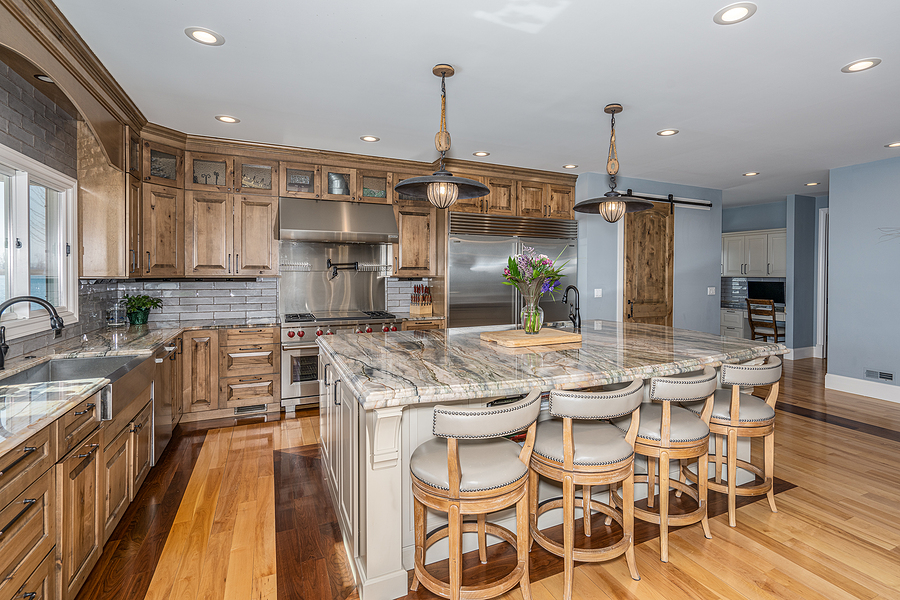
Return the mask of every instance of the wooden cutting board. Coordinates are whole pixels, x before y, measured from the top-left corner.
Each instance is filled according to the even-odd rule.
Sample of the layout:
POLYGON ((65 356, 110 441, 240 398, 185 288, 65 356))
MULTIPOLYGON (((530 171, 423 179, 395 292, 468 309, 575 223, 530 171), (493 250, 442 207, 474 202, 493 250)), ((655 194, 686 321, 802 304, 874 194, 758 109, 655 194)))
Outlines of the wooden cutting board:
POLYGON ((544 346, 549 345, 571 343, 579 343, 582 339, 581 334, 556 330, 551 328, 546 328, 535 334, 526 334, 523 329, 486 332, 480 334, 481 340, 495 342, 499 345, 509 347, 544 346))

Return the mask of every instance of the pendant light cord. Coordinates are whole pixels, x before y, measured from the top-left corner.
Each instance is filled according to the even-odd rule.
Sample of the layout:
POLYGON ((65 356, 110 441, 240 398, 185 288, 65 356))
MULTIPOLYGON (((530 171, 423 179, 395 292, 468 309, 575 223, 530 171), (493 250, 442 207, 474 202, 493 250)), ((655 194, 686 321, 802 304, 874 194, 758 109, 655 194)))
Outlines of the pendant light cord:
MULTIPOLYGON (((610 147, 608 159, 615 159, 618 163, 617 152, 615 142, 615 112, 611 112, 611 128, 610 147)), ((616 183, 616 174, 614 173, 608 172, 609 178, 609 185, 611 193, 615 191, 616 183)))
MULTIPOLYGON (((445 79, 445 75, 441 74, 441 113, 440 130, 441 134, 446 133, 446 98, 445 79)), ((444 164, 445 150, 440 150, 440 171, 444 171, 444 164)))

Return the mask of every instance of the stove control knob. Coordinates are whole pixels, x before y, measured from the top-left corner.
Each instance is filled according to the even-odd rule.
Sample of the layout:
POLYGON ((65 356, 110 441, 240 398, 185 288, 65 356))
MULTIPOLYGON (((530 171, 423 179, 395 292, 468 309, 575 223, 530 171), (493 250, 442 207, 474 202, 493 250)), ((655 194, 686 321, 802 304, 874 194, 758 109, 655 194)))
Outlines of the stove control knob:
POLYGON ((385 332, 389 332, 390 330, 389 326, 388 325, 384 325, 382 328, 382 331, 385 332))
POLYGON ((288 337, 291 338, 295 337, 295 335, 296 335, 294 331, 288 331, 287 334, 288 337))
POLYGON ((333 334, 335 333, 330 330, 329 330, 325 332, 325 335, 335 335, 333 334))
POLYGON ((398 330, 396 326, 394 325, 393 324, 390 328, 390 331, 394 332, 398 330))
POLYGON ((317 329, 316 334, 318 336, 319 336, 323 335, 323 331, 321 329, 317 329))
POLYGON ((372 333, 373 331, 374 330, 370 327, 367 327, 366 329, 366 333, 372 333))
POLYGON ((298 337, 304 337, 305 333, 303 330, 301 330, 297 333, 298 337))

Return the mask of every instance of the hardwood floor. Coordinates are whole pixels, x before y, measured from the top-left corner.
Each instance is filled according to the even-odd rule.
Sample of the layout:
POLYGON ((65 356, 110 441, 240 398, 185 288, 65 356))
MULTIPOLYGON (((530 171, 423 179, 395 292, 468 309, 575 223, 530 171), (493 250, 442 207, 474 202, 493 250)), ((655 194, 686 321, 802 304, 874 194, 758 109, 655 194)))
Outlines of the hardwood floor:
MULTIPOLYGON (((636 554, 642 581, 632 581, 622 558, 607 563, 578 565, 575 571, 575 598, 678 599, 900 599, 900 405, 823 389, 823 360, 787 361, 776 416, 777 513, 771 513, 765 500, 739 503, 737 528, 728 528, 723 495, 710 493, 712 540, 705 540, 699 527, 692 526, 670 531, 670 563, 661 563, 655 526, 638 522, 636 554)), ((317 448, 317 414, 308 410, 297 419, 239 424, 227 420, 204 432, 202 423, 181 427, 105 547, 104 552, 78 599, 225 598, 337 599, 356 598, 352 575, 324 484, 317 448)), ((560 560, 535 547, 531 554, 533 597, 537 600, 561 599, 563 586, 560 560)), ((508 545, 490 546, 488 565, 480 565, 476 552, 464 557, 464 581, 475 581, 504 569, 508 545)), ((602 544, 603 522, 595 518, 592 538, 583 538, 579 525, 575 534, 591 545, 602 544)), ((432 598, 423 588, 406 598, 432 598)), ((504 598, 521 599, 517 588, 504 598)))

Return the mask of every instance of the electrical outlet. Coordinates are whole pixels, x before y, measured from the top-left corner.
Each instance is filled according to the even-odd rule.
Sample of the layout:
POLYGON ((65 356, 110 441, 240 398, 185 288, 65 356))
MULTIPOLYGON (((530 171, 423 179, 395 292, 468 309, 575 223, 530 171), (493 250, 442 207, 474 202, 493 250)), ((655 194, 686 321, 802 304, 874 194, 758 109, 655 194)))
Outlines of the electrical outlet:
POLYGON ((594 290, 594 297, 597 298, 601 298, 602 296, 602 289, 597 288, 595 289, 594 290))
POLYGON ((602 322, 598 320, 594 322, 594 328, 597 332, 598 331, 602 330, 602 322))
POLYGON ((716 294, 716 288, 714 287, 708 287, 707 290, 707 294, 710 296, 715 296, 716 294))

